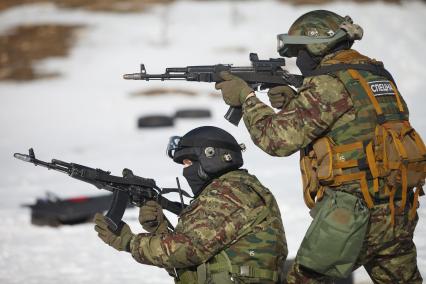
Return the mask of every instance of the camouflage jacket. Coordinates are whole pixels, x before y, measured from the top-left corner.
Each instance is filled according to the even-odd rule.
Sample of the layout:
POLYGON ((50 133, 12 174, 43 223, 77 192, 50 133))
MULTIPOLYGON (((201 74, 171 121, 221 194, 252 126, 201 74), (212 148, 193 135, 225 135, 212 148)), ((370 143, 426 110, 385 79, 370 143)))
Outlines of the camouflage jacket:
MULTIPOLYGON (((344 85, 336 78, 328 75, 305 77, 302 87, 299 88, 298 95, 289 102, 286 107, 277 113, 269 106, 261 102, 258 98, 254 97, 247 99, 243 106, 243 115, 244 121, 254 143, 264 151, 269 154, 275 156, 288 156, 305 147, 332 127, 339 123, 339 120, 344 114, 353 112, 353 103, 350 96, 346 90, 344 85)), ((333 56, 333 53, 323 60, 333 56)))
MULTIPOLYGON (((287 156, 310 145, 314 141, 321 137, 327 136, 338 146, 346 145, 357 142, 365 143, 372 140, 378 122, 373 105, 369 99, 362 97, 362 92, 353 90, 350 94, 347 88, 351 89, 351 81, 345 78, 347 71, 343 70, 325 75, 318 75, 305 78, 302 86, 295 97, 291 99, 287 105, 277 113, 254 96, 247 99, 243 106, 243 118, 252 139, 256 145, 269 154, 275 156, 287 156)), ((343 50, 325 56, 318 67, 336 64, 370 64, 382 66, 382 63, 360 54, 354 50, 343 50)), ((387 119, 396 120, 401 119, 408 120, 408 108, 402 96, 398 92, 404 111, 400 115, 395 96, 377 96, 378 103, 386 115, 387 119)), ((379 181, 378 193, 374 192, 372 179, 367 181, 368 190, 380 203, 388 199, 389 193, 384 189, 385 185, 383 181, 379 181)), ((365 158, 365 153, 357 150, 347 151, 339 156, 342 160, 356 160, 365 158)), ((358 180, 353 180, 341 185, 339 189, 352 193, 359 194, 360 188, 358 180)), ((363 77, 372 83, 381 82, 386 78, 379 75, 375 75, 368 71, 361 71, 363 77)), ((349 174, 359 172, 358 167, 351 169, 345 169, 343 174, 349 174)), ((395 195, 399 200, 402 190, 398 190, 395 195)))
POLYGON ((210 263, 220 253, 225 252, 233 266, 250 266, 279 273, 287 255, 287 248, 284 231, 278 206, 270 191, 261 185, 255 176, 249 174, 244 170, 237 170, 228 173, 212 181, 201 193, 182 213, 179 217, 178 224, 173 232, 157 235, 143 233, 135 236, 131 242, 131 254, 140 263, 171 269, 187 268, 193 270, 198 266, 204 263, 210 263), (265 212, 265 217, 257 223, 258 216, 265 212))

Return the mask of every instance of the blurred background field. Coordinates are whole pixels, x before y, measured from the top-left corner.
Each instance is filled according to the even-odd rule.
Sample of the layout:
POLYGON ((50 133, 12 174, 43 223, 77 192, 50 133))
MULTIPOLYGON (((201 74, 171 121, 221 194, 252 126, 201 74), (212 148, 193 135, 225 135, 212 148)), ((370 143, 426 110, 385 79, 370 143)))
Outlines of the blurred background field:
MULTIPOLYGON (((382 61, 394 77, 411 110, 411 121, 421 135, 426 136, 424 84, 426 78, 424 49, 426 41, 426 1, 327 1, 323 0, 259 1, 211 1, 61 0, 53 1, 31 0, 12 1, 1 0, 0 7, 0 218, 3 222, 0 228, 0 283, 117 283, 173 283, 164 270, 137 264, 128 254, 115 252, 98 239, 91 224, 55 228, 31 226, 28 208, 20 208, 50 191, 64 198, 79 195, 98 195, 103 193, 90 186, 52 172, 19 162, 11 156, 16 152, 24 153, 32 146, 40 159, 48 160, 54 158, 109 170, 117 176, 125 166, 136 174, 156 179, 160 186, 173 187, 176 176, 181 176, 181 168, 165 156, 165 146, 169 136, 182 134, 199 125, 214 125, 224 128, 248 146, 245 155, 246 167, 274 192, 281 208, 290 251, 289 257, 293 258, 311 220, 303 202, 297 154, 287 158, 271 158, 255 147, 243 125, 236 128, 222 118, 227 109, 212 83, 124 81, 121 75, 139 71, 139 64, 144 63, 149 73, 161 73, 168 67, 230 63, 241 66, 249 65, 249 52, 257 52, 262 59, 279 57, 276 51, 276 35, 287 31, 292 22, 305 12, 316 9, 328 9, 342 15, 350 15, 365 31, 364 39, 353 48, 382 61), (174 115, 178 109, 192 108, 208 108, 214 117, 199 119, 179 119, 170 128, 138 129, 138 117, 145 115, 174 115)), ((426 210, 421 206, 419 210, 420 219, 415 238, 421 272, 426 276, 426 210)), ((137 219, 137 210, 129 208, 125 218, 135 232, 141 232, 137 219)), ((355 272, 356 283, 371 283, 362 268, 355 272)), ((287 60, 288 70, 298 73, 294 60, 287 60)), ((171 195, 171 199, 178 200, 178 196, 171 195)), ((258 94, 264 100, 267 94, 258 94)), ((175 223, 177 218, 169 216, 175 223)), ((181 182, 188 188, 182 177, 181 182)))

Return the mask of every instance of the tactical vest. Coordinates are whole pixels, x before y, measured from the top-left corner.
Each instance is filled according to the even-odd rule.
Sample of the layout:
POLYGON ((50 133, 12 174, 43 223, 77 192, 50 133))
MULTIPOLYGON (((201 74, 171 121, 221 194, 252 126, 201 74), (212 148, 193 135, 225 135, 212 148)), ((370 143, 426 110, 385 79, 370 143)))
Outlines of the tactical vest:
POLYGON ((392 77, 379 62, 370 59, 352 50, 347 50, 336 54, 336 56, 324 62, 324 66, 311 75, 330 75, 340 80, 345 87, 351 98, 354 105, 354 112, 345 114, 340 118, 343 122, 337 122, 325 136, 319 138, 301 152, 300 162, 303 182, 305 203, 311 208, 315 205, 315 200, 321 199, 325 187, 334 188, 340 190, 344 187, 353 191, 360 190, 363 197, 368 207, 372 208, 376 203, 389 203, 391 211, 391 223, 396 209, 400 212, 405 209, 408 197, 412 200, 409 216, 414 219, 418 203, 418 197, 423 194, 422 187, 425 181, 426 173, 426 148, 418 133, 412 128, 408 120, 408 109, 395 84, 392 77), (401 200, 399 208, 395 208, 395 200, 401 200))
POLYGON ((248 187, 256 192, 258 196, 262 198, 265 206, 260 206, 254 209, 247 209, 246 212, 250 212, 249 222, 241 229, 236 239, 226 248, 210 259, 206 262, 192 269, 181 269, 177 271, 179 276, 175 279, 175 283, 188 283, 201 284, 205 283, 214 284, 221 284, 234 283, 236 277, 240 283, 278 283, 282 273, 281 269, 285 261, 287 254, 287 246, 285 240, 285 235, 278 206, 272 195, 267 189, 263 187, 255 177, 242 170, 236 170, 228 173, 221 177, 234 182, 238 182, 242 186, 248 187))

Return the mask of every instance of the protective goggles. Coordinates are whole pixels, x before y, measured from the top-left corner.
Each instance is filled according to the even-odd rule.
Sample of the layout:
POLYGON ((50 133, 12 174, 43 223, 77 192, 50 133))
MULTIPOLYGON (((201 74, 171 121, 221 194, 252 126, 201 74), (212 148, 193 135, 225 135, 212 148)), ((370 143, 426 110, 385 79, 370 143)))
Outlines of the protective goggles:
POLYGON ((166 151, 167 156, 173 159, 174 157, 175 152, 180 149, 179 144, 181 140, 182 137, 180 136, 171 136, 169 139, 166 151))
POLYGON ((347 36, 347 33, 343 29, 339 29, 336 33, 330 30, 330 36, 295 36, 287 34, 281 34, 277 35, 277 50, 279 54, 283 56, 291 57, 298 56, 292 48, 292 46, 312 44, 319 44, 335 42, 339 41, 347 36))

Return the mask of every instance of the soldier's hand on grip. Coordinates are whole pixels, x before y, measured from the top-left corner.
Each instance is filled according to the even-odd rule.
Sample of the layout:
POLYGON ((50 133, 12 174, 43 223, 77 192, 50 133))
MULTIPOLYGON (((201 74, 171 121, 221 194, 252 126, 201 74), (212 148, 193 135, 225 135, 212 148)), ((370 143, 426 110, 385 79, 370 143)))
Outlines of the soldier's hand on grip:
POLYGON ((216 83, 215 87, 217 90, 221 90, 225 103, 229 105, 234 107, 238 107, 242 105, 247 97, 250 93, 255 92, 245 81, 238 77, 231 74, 231 73, 224 71, 220 72, 220 73, 221 78, 225 81, 219 82, 221 83, 216 83))
POLYGON ((288 86, 279 86, 271 88, 268 92, 268 95, 271 106, 277 109, 281 109, 285 107, 292 98, 296 97, 296 93, 297 94, 295 90, 288 86))
POLYGON ((167 222, 164 217, 163 211, 160 205, 156 201, 150 200, 145 203, 141 208, 140 206, 139 215, 139 221, 143 228, 145 230, 150 233, 163 233, 168 231, 167 226, 167 222))
POLYGON ((134 235, 129 227, 126 223, 122 228, 119 235, 114 234, 109 228, 104 216, 98 212, 94 217, 95 225, 95 231, 98 232, 98 237, 100 238, 107 244, 119 251, 125 251, 130 252, 130 241, 134 235))

